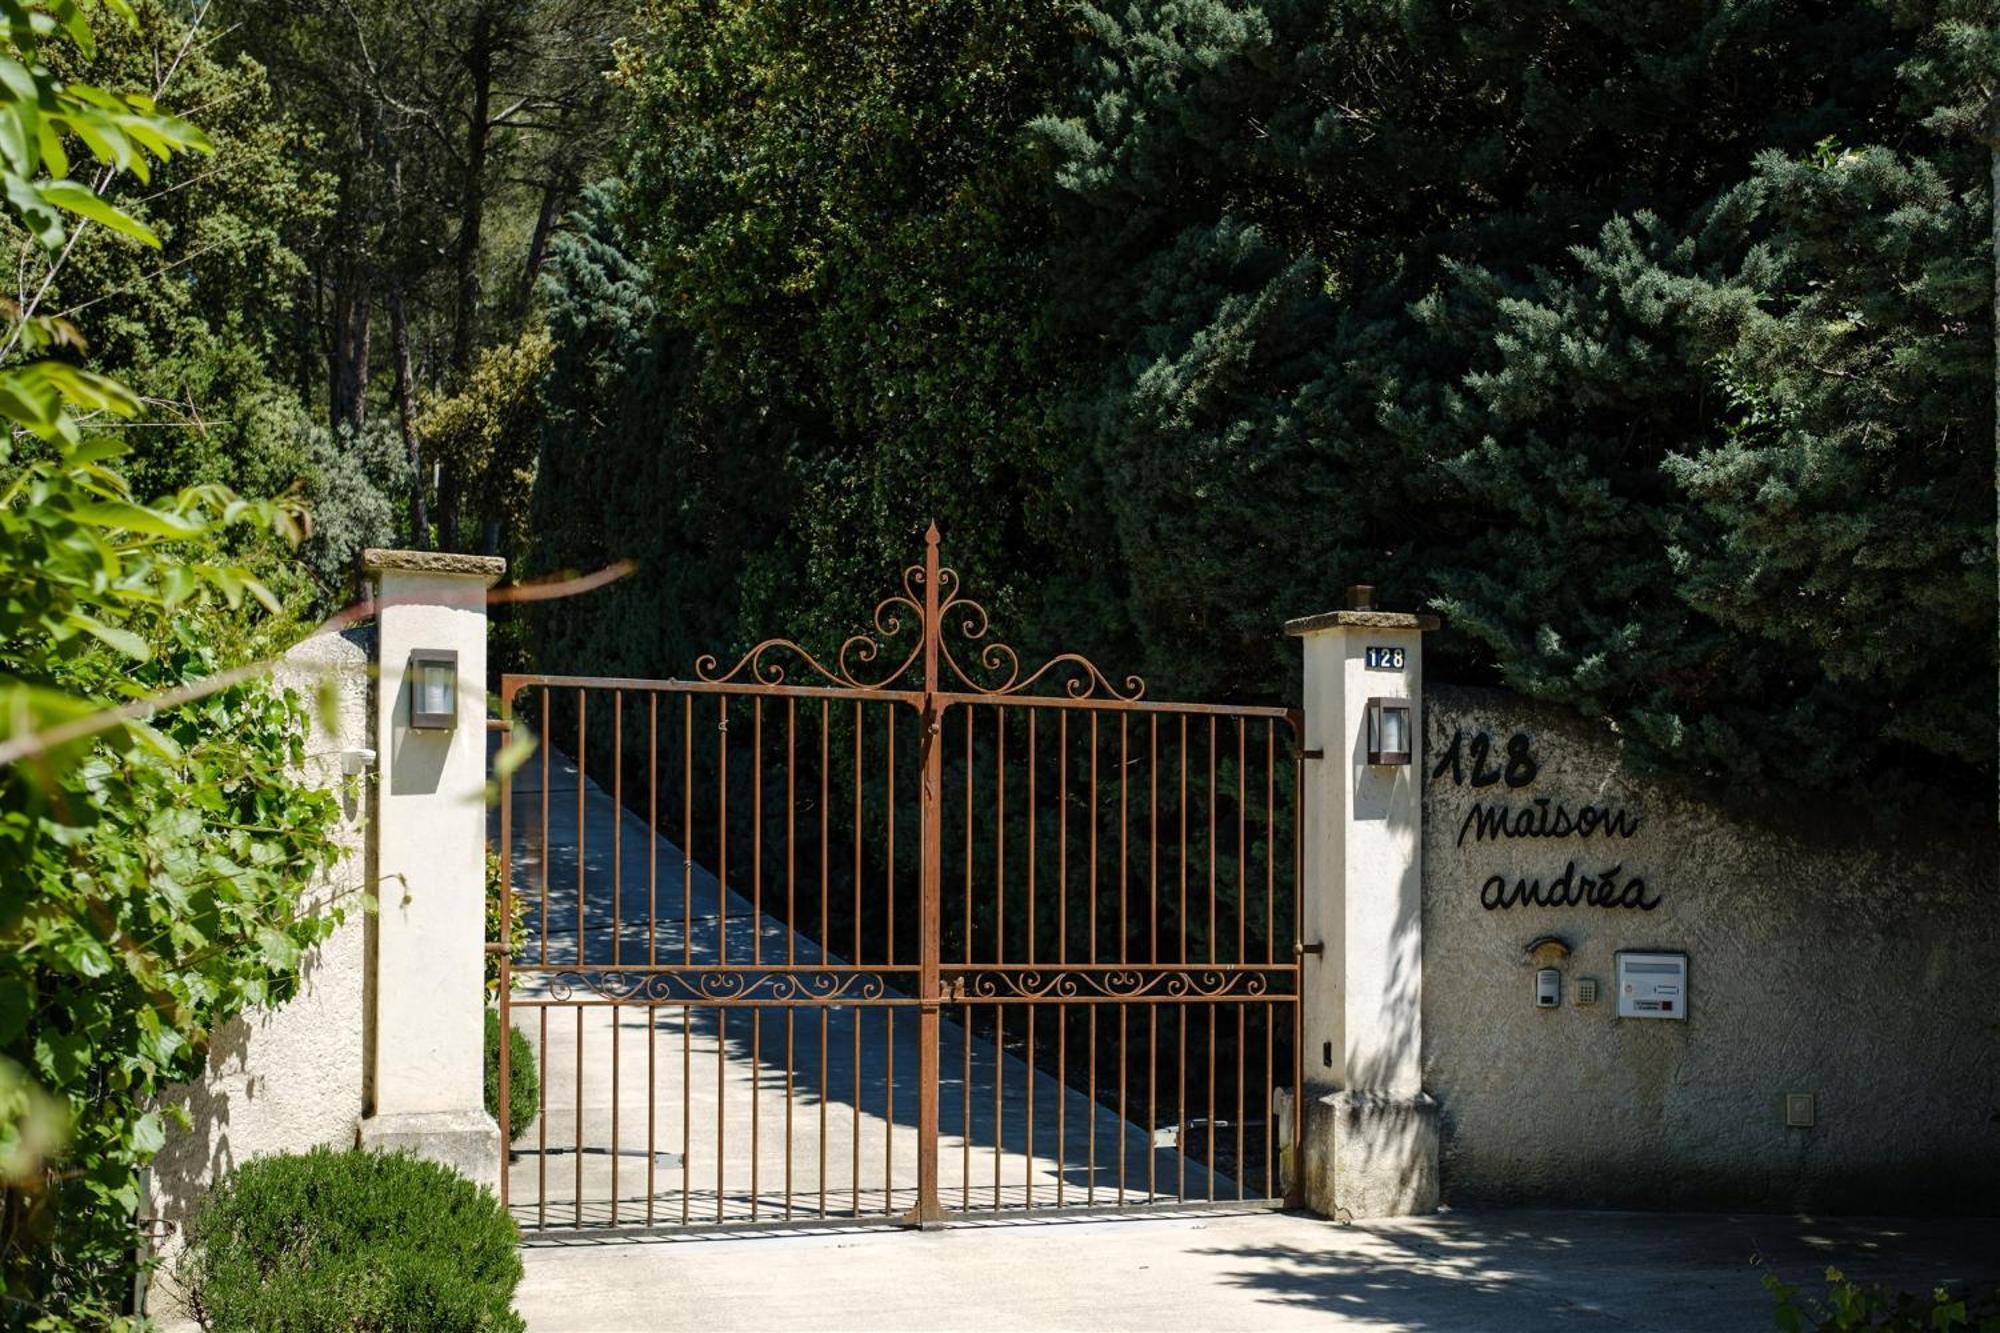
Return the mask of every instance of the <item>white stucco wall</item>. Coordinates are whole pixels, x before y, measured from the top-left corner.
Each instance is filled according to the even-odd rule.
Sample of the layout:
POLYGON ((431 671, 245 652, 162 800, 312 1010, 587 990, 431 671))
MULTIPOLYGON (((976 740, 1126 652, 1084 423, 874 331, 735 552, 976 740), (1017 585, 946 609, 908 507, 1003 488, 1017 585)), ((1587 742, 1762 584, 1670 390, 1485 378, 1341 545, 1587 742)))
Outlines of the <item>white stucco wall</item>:
POLYGON ((1427 696, 1423 930, 1423 1084, 1442 1104, 1441 1176, 1446 1205, 1536 1202, 1652 1208, 1991 1212, 2000 1176, 2000 854, 1990 812, 1955 822, 1913 813, 1872 823, 1832 809, 1750 818, 1669 785, 1622 775, 1616 734, 1498 693, 1434 689, 1427 696), (1614 955, 1619 950, 1685 951, 1691 964, 1686 1022, 1616 1018, 1614 955), (1536 800, 1619 809, 1638 822, 1631 834, 1483 838, 1462 826, 1475 801, 1534 808, 1536 800), (1617 868, 1615 900, 1658 901, 1654 909, 1598 904, 1482 906, 1482 888, 1493 874, 1550 883, 1573 861, 1579 877, 1617 868), (1539 772, 1524 786, 1472 786, 1470 742, 1486 733, 1499 769, 1510 737, 1524 734, 1539 772), (1545 935, 1567 944, 1561 1007, 1537 1010, 1528 944, 1545 935), (1785 1095, 1813 1093, 1817 1123, 1809 1130, 1785 1126, 1785 1095), (1430 774, 1456 732, 1462 735, 1462 782, 1430 774), (1599 1003, 1577 1005, 1577 981, 1598 979, 1599 1003))
MULTIPOLYGON (((178 1249, 180 1228, 211 1181, 252 1157, 320 1145, 353 1146, 362 1109, 365 915, 361 908, 367 804, 364 784, 355 783, 355 797, 347 800, 341 836, 349 849, 347 860, 314 891, 321 896, 339 895, 348 903, 345 922, 306 962, 301 993, 287 1005, 232 1021, 213 1036, 206 1078, 176 1090, 171 1099, 188 1109, 191 1129, 172 1129, 152 1172, 152 1212, 172 1227, 162 1239, 169 1254, 178 1249)), ((329 787, 341 785, 341 751, 370 745, 368 652, 362 636, 323 635, 288 652, 276 679, 310 699, 331 678, 337 689, 336 727, 330 734, 315 721, 303 781, 329 787)))

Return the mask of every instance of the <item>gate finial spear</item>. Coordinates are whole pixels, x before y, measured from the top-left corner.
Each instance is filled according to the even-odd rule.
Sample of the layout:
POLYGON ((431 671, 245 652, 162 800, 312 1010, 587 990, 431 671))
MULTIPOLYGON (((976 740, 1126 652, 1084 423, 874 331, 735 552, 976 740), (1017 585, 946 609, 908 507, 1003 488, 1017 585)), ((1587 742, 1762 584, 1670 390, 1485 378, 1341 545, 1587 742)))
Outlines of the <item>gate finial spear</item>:
POLYGON ((929 523, 926 535, 926 542, 928 546, 936 547, 940 542, 940 534, 935 519, 929 523))

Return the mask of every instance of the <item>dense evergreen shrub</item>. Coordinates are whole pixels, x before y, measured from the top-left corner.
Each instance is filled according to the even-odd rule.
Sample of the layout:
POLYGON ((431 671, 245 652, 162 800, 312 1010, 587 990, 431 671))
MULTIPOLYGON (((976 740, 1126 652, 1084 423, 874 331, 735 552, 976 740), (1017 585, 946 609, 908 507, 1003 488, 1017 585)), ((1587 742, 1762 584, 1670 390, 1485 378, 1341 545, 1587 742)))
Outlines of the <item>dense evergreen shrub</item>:
MULTIPOLYGON (((534 1049, 527 1037, 518 1028, 510 1029, 509 1105, 511 1134, 518 1136, 532 1125, 537 1116, 540 1088, 534 1049)), ((499 1052, 500 1018, 496 1009, 485 1010, 484 1073, 484 1099, 486 1110, 497 1119, 499 1114, 499 1052)))
POLYGON ((1181 0, 1145 7, 965 4, 732 10, 675 0, 652 7, 616 76, 633 109, 622 182, 593 193, 544 274, 555 353, 537 482, 536 569, 588 568, 632 556, 639 574, 605 593, 536 609, 529 642, 549 668, 663 676, 771 633, 837 645, 938 518, 966 586, 1028 655, 1072 647, 1148 677, 1155 698, 1293 699, 1297 656, 1276 626, 1369 581, 1389 604, 1446 613, 1426 657, 1435 678, 1504 685, 1620 726, 1632 761, 1760 800, 1784 789, 1865 796, 1990 788, 1994 649, 1992 200, 1983 115, 1991 96, 1991 0, 1690 6, 1671 0, 1551 7, 1536 0, 1181 0))
POLYGON ((522 1272, 516 1228, 492 1194, 442 1166, 406 1155, 321 1149, 252 1160, 216 1186, 189 1227, 188 1248, 178 1271, 196 1318, 208 1329, 289 1333, 372 1333, 377 1330, 478 1331, 519 1330, 525 1327, 511 1306, 522 1272))

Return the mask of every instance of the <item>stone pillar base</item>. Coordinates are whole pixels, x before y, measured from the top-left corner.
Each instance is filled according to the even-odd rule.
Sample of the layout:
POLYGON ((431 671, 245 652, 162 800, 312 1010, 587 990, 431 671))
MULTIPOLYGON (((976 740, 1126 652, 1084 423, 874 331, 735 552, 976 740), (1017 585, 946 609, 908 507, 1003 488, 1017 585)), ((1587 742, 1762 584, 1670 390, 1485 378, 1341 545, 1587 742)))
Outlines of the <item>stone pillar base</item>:
POLYGON ((469 1112, 435 1112, 380 1115, 360 1121, 359 1142, 362 1148, 390 1152, 403 1151, 448 1167, 497 1194, 502 1160, 499 1128, 491 1116, 481 1110, 469 1112))
POLYGON ((1427 1094, 1403 1095, 1342 1091, 1304 1100, 1302 1200, 1313 1213, 1342 1221, 1427 1214, 1437 1210, 1439 1199, 1438 1151, 1439 1147, 1438 1103, 1427 1094))

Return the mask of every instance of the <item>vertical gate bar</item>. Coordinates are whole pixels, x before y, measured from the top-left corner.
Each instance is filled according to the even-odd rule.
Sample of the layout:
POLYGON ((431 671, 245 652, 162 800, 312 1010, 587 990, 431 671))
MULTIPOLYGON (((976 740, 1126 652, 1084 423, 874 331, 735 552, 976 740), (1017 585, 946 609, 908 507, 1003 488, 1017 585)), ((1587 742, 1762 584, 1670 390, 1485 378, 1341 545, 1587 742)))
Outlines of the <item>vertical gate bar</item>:
POLYGON ((1118 1171, 1117 1200, 1120 1207, 1125 1205, 1127 1165, 1127 1090, 1129 1067, 1129 1033, 1127 1005, 1121 1001, 1117 1006, 1119 1029, 1118 1054, 1119 1084, 1118 1119, 1118 1171))
MULTIPOLYGON (((1068 768, 1067 709, 1058 712, 1058 784, 1056 790, 1056 800, 1058 807, 1058 930, 1057 948, 1059 965, 1067 965, 1067 903, 1068 803, 1067 774, 1068 768)), ((1058 1179, 1059 1203, 1061 1186, 1059 1174, 1058 1179)), ((1061 1027, 1061 1009, 1059 1005, 1058 1018, 1061 1027)))
POLYGON ((1247 720, 1239 715, 1237 719, 1238 741, 1238 790, 1237 794, 1238 838, 1237 856, 1238 882, 1237 908, 1239 919, 1238 947, 1234 961, 1240 966, 1247 962, 1247 931, 1248 911, 1247 888, 1247 798, 1246 794, 1247 764, 1246 742, 1247 720))
POLYGON ((1219 959, 1217 881, 1217 835, 1216 831, 1217 803, 1217 719, 1212 713, 1209 718, 1208 759, 1208 780, 1205 790, 1208 819, 1208 898, 1209 914, 1207 947, 1207 959, 1212 962, 1219 959))
POLYGON ((893 1168, 894 1120, 894 1030, 895 1006, 888 1006, 884 1008, 885 1022, 885 1055, 884 1176, 885 1196, 882 1209, 883 1214, 892 1214, 894 1206, 893 1168))
MULTIPOLYGON (((753 807, 752 814, 752 907, 749 924, 752 947, 752 966, 760 965, 762 928, 761 890, 763 857, 763 807, 762 696, 753 696, 752 701, 753 722, 752 761, 753 807)), ((753 1030, 761 1030, 761 1022, 757 1022, 753 1030)), ((755 1194, 753 1189, 753 1216, 755 1205, 755 1194)))
POLYGON ((619 1006, 613 1005, 606 1011, 611 1020, 612 1051, 611 1068, 611 1145, 610 1224, 616 1226, 618 1219, 619 1193, 620 1095, 620 1036, 622 1025, 619 1006))
POLYGON ((793 1180, 794 1114, 795 1008, 787 1004, 783 1010, 786 1022, 785 1087, 785 1164, 784 1173, 785 1188, 784 1218, 790 1220, 793 1213, 793 1180))
POLYGON ((852 1119, 850 1139, 851 1153, 851 1207, 853 1217, 862 1216, 860 1205, 860 1112, 862 1085, 861 1080, 861 1028, 866 1009, 856 1008, 851 1013, 850 1025, 853 1040, 852 1059, 852 1090, 851 1105, 852 1119))
POLYGON ((578 721, 577 790, 577 896, 578 900, 577 923, 577 957, 579 969, 586 966, 586 928, 585 877, 587 864, 585 798, 587 783, 587 733, 586 718, 587 704, 586 691, 580 687, 577 692, 579 711, 578 721))
POLYGON ((1150 857, 1149 880, 1150 917, 1149 922, 1149 961, 1155 965, 1159 960, 1158 886, 1159 838, 1158 794, 1159 778, 1159 757, 1158 742, 1159 716, 1156 712, 1150 718, 1150 813, 1148 839, 1150 857))
MULTIPOLYGON (((681 849, 683 862, 683 966, 692 966, 692 843, 693 823, 692 782, 693 694, 683 694, 683 738, 684 742, 683 787, 683 828, 681 849)), ((684 1194, 687 1178, 683 1170, 684 1194)), ((683 1010, 684 1028, 688 1013, 683 1010)))
POLYGON ((540 964, 547 967, 550 932, 550 858, 549 854, 550 834, 550 754, 552 743, 550 690, 545 685, 541 690, 542 733, 538 739, 541 756, 540 847, 541 930, 540 935, 540 964))
MULTIPOLYGON (((1035 898, 1036 878, 1036 840, 1038 817, 1036 798, 1036 709, 1027 708, 1027 766, 1028 782, 1027 805, 1027 962, 1031 966, 1036 962, 1038 927, 1035 898)), ((1032 1068, 1032 1046, 1029 1062, 1032 1068)))
MULTIPOLYGON (((1005 797, 1005 767, 1006 711, 1004 706, 994 706, 996 725, 995 810, 996 847, 995 852, 995 943, 994 960, 996 965, 1004 965, 1006 961, 1005 940, 1005 860, 1006 836, 1005 797)), ((996 1209, 1000 1206, 996 1197, 996 1209)))
POLYGON ((1185 1181, 1188 1145, 1188 1125, 1186 1091, 1186 1041, 1187 1017, 1191 1004, 1175 1005, 1178 1012, 1178 1091, 1176 1107, 1177 1198, 1184 1202, 1186 1198, 1185 1181))
POLYGON ((785 837, 786 872, 786 959, 788 967, 796 964, 797 917, 796 904, 796 700, 787 698, 786 727, 786 814, 785 837))
POLYGON ((886 836, 884 882, 886 902, 886 963, 893 967, 896 956, 896 846, 896 800, 895 796, 897 711, 892 704, 886 710, 885 794, 886 836))
POLYGON ((657 966, 657 943, 659 931, 657 909, 657 883, 659 838, 657 828, 658 764, 658 692, 649 693, 648 740, 648 793, 647 848, 648 880, 647 949, 649 966, 657 966))
POLYGON ((818 1192, 819 1215, 823 1220, 827 1215, 827 1124, 828 1102, 827 1092, 828 1036, 829 1011, 826 1006, 819 1006, 818 1109, 818 1192))
POLYGON ((729 1010, 727 1006, 717 1006, 715 1010, 717 1031, 716 1089, 717 1095, 715 1153, 716 1188, 716 1207, 715 1220, 719 1222, 724 1219, 724 1202, 725 1194, 724 1165, 726 1154, 726 1117, 724 1113, 726 1100, 725 1079, 725 1060, 726 1033, 729 1010))
MULTIPOLYGON (((1128 858, 1129 834, 1128 786, 1129 772, 1129 713, 1120 713, 1120 763, 1119 887, 1119 962, 1129 962, 1128 858)), ((1121 1029, 1121 1061, 1123 1058, 1123 1042, 1121 1029)))
POLYGON ((1098 953, 1098 828, 1099 824, 1098 787, 1099 716, 1094 709, 1090 714, 1090 736, 1089 793, 1088 808, 1090 821, 1088 842, 1089 866, 1088 887, 1089 899, 1088 958, 1091 963, 1103 962, 1098 953))
POLYGON ((539 1022, 539 1047, 537 1065, 540 1081, 538 1095, 537 1210, 539 1228, 547 1229, 547 1163, 548 1091, 551 1082, 547 1057, 549 1008, 544 1005, 538 1008, 539 1022))
POLYGON ((1277 851, 1277 829, 1275 811, 1275 719, 1267 719, 1267 738, 1266 755, 1267 783, 1266 804, 1267 810, 1266 855, 1267 878, 1266 893, 1266 964, 1275 963, 1274 913, 1276 884, 1275 877, 1275 862, 1277 851))
POLYGON ((576 1066, 574 1103, 575 1147, 573 1182, 573 1208, 576 1226, 582 1226, 583 1186, 582 1182, 583 1154, 583 1075, 584 1027, 585 1005, 574 1006, 576 1018, 575 1047, 575 1062, 576 1066))
POLYGON ((827 965, 832 938, 830 919, 830 861, 829 857, 830 815, 830 700, 821 698, 820 810, 820 870, 821 874, 818 949, 818 961, 821 966, 827 965))
POLYGON ((1188 821, 1187 786, 1188 744, 1188 717, 1183 713, 1180 728, 1180 786, 1179 809, 1180 832, 1179 883, 1180 900, 1178 913, 1180 945, 1179 961, 1184 965, 1187 961, 1187 903, 1188 821))
POLYGON ((1054 1007, 1058 1033, 1058 1070, 1056 1084, 1057 1115, 1056 1130, 1056 1208, 1062 1208, 1065 1200, 1067 1075, 1066 1070, 1066 1037, 1069 1015, 1066 1007, 1059 1003, 1054 1007))
POLYGON ((1158 1004, 1148 1004, 1144 1006, 1148 1021, 1148 1076, 1147 1167, 1148 1201, 1152 1202, 1157 1196, 1157 1090, 1158 1075, 1157 1048, 1158 1004))
POLYGON ((622 710, 622 690, 614 690, 614 745, 613 778, 614 784, 612 821, 613 843, 612 904, 612 960, 614 968, 622 963, 622 829, 624 808, 622 798, 622 747, 623 739, 622 710))
POLYGON ((1005 1006, 995 1004, 994 1116, 993 1205, 996 1212, 1002 1208, 1002 1167, 1004 1155, 1004 1062, 1005 1058, 1004 1031, 1005 1006))
POLYGON ((1238 1044, 1236 1050, 1237 1079, 1236 1122, 1237 1126, 1235 1167, 1233 1173, 1237 1186, 1237 1199, 1244 1199, 1244 1176, 1246 1099, 1246 1054, 1247 1020, 1246 1006, 1239 1004, 1234 1007, 1236 1011, 1238 1044))
MULTIPOLYGON (((1030 1002, 1027 1006, 1026 1048, 1026 1068, 1025 1135, 1026 1143, 1025 1172, 1025 1208, 1033 1210, 1033 1178, 1035 1167, 1034 1111, 1034 1093, 1036 1068, 1035 1055, 1035 1029, 1036 1005, 1030 1002)), ((1031 727, 1033 714, 1030 710, 1031 727)))
POLYGON ((751 1080, 750 1087, 751 1122, 750 1131, 750 1219, 758 1219, 760 1198, 759 1179, 761 1136, 761 1035, 763 1012, 761 1006, 753 1004, 745 1008, 752 1028, 750 1063, 751 1080))
POLYGON ((1095 1193, 1095 1163, 1097 1095, 1096 1090, 1097 1060, 1097 1004, 1086 1005, 1088 1021, 1088 1093, 1089 1116, 1087 1124, 1087 1203, 1094 1205, 1095 1193))
POLYGON ((1206 1135, 1208 1142, 1207 1175, 1207 1200, 1212 1203, 1215 1198, 1216 1145, 1215 1122, 1216 1099, 1215 1064, 1217 1007, 1212 1002, 1208 1006, 1207 1121, 1206 1135))
MULTIPOLYGON (((975 712, 969 708, 964 710, 966 719, 965 738, 964 861, 964 912, 963 925, 964 935, 963 962, 969 966, 973 956, 973 872, 974 740, 975 712)), ((966 1016, 961 1010, 960 1018, 963 1023, 966 1016)))
POLYGON ((718 695, 718 835, 716 879, 718 904, 718 939, 717 962, 725 968, 728 964, 727 907, 728 857, 727 819, 728 797, 728 695, 718 695))
POLYGON ((690 1220, 690 1189, 693 1166, 691 1155, 691 1092, 692 1086, 691 1053, 692 1039, 691 1004, 683 1003, 681 1007, 681 1017, 683 1056, 681 1087, 682 1098, 681 1221, 685 1226, 690 1220))
MULTIPOLYGON (((959 1009, 963 1052, 961 1126, 961 1210, 970 1210, 970 1154, 972 1058, 972 1040, 970 1006, 961 1005, 959 1009)), ((968 710, 968 726, 972 715, 968 710)))
POLYGON ((1266 1017, 1264 1043, 1266 1059, 1265 1095, 1264 1099, 1265 1157, 1264 1198, 1278 1198, 1274 1151, 1277 1134, 1275 1114, 1275 1050, 1277 1006, 1273 1004, 1262 1005, 1266 1017))
MULTIPOLYGON (((862 909, 863 754, 862 736, 863 726, 862 701, 854 702, 853 815, 852 849, 853 853, 853 946, 849 958, 854 966, 863 964, 861 923, 862 909)), ((859 1017, 857 1013, 854 1031, 859 1032, 859 1017)))
POLYGON ((657 1151, 657 1070, 656 1043, 658 1012, 656 1005, 649 1003, 646 1008, 648 1033, 647 1042, 647 1184, 646 1224, 653 1225, 655 1218, 657 1151))
MULTIPOLYGON (((498 861, 500 876, 499 937, 496 957, 496 1002, 499 1030, 497 1083, 502 1094, 497 1098, 500 1159, 498 1193, 503 1212, 509 1204, 509 1183, 512 1134, 510 1086, 511 1068, 511 1005, 510 1001, 513 940, 513 899, 512 882, 515 859, 512 833, 513 803, 512 768, 504 769, 499 776, 499 804, 498 861)), ((513 719, 513 694, 504 686, 499 702, 506 745, 512 743, 513 719)))
POLYGON ((939 1104, 941 1093, 942 815, 943 705, 939 697, 939 664, 941 629, 939 537, 934 523, 927 529, 924 574, 924 693, 920 717, 923 778, 919 793, 920 826, 919 989, 917 1171, 917 1200, 909 1220, 922 1227, 940 1224, 945 1217, 939 1194, 939 1104))

